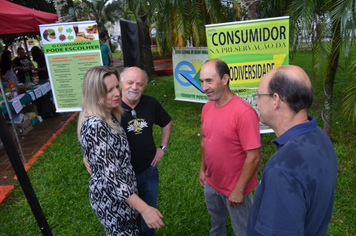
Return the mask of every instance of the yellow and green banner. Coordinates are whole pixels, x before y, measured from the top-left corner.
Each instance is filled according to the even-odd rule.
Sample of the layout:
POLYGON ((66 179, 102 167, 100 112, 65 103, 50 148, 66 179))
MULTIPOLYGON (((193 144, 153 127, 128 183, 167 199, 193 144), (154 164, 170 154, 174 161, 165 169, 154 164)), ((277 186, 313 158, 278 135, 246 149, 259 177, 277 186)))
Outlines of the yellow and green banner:
POLYGON ((87 21, 83 22, 71 22, 54 24, 40 25, 40 33, 48 71, 57 112, 62 112, 81 111, 82 86, 84 76, 87 70, 94 66, 102 65, 99 37, 97 25, 95 21, 87 21))
POLYGON ((209 59, 217 58, 221 59, 227 63, 230 69, 230 87, 232 91, 253 104, 251 95, 256 91, 262 77, 270 70, 279 66, 289 64, 289 16, 283 17, 234 22, 219 24, 206 25, 206 31, 209 59))
MULTIPOLYGON (((226 62, 230 69, 230 88, 236 94, 247 101, 259 112, 254 103, 253 93, 257 92, 258 86, 262 77, 270 70, 280 66, 289 64, 289 16, 283 17, 234 22, 219 24, 206 25, 206 33, 209 59, 217 58, 226 62)), ((260 124, 260 133, 268 133, 273 131, 263 124, 260 124)))

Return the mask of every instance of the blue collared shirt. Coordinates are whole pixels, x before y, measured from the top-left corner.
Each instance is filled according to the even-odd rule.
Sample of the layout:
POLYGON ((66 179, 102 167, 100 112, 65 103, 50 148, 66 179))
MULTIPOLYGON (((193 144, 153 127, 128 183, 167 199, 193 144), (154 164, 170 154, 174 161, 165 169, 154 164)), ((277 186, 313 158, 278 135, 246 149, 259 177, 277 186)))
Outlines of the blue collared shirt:
POLYGON ((309 122, 303 123, 302 123, 291 128, 284 133, 279 137, 271 141, 277 146, 277 151, 285 144, 290 140, 295 137, 302 134, 309 132, 317 128, 318 127, 316 118, 311 116, 308 116, 308 118, 309 122))
POLYGON ((277 151, 268 161, 263 171, 262 177, 256 189, 255 194, 254 202, 249 215, 247 230, 247 235, 301 235, 325 236, 328 225, 332 215, 337 172, 337 161, 336 154, 330 139, 321 128, 317 126, 317 122, 315 118, 310 116, 308 122, 297 125, 288 130, 272 142, 277 146, 277 151))

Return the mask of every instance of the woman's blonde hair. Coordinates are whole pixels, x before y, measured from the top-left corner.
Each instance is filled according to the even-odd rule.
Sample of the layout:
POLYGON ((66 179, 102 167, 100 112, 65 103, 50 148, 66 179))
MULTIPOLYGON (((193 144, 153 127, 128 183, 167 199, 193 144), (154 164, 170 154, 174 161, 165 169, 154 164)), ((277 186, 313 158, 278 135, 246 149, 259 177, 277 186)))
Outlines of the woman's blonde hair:
MULTIPOLYGON (((117 70, 106 66, 95 66, 87 71, 84 77, 83 82, 82 106, 82 110, 78 118, 77 133, 80 142, 80 134, 83 120, 87 116, 95 116, 100 118, 104 120, 108 125, 114 129, 119 133, 121 132, 114 123, 109 115, 106 111, 105 107, 105 101, 107 93, 107 89, 104 83, 104 78, 113 74, 116 76, 119 82, 119 89, 122 95, 122 88, 121 83, 119 79, 119 75, 117 70)), ((111 114, 120 124, 121 120, 121 117, 124 111, 121 105, 112 110, 111 114)))

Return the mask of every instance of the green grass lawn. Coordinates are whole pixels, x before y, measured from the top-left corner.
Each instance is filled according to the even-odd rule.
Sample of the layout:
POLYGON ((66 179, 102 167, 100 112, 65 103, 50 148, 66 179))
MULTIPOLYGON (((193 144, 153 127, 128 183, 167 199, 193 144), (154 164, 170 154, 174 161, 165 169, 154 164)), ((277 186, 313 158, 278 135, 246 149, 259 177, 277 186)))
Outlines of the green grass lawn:
MULTIPOLYGON (((210 227, 210 218, 205 206, 203 189, 198 182, 198 174, 200 162, 200 115, 203 104, 177 101, 174 100, 174 85, 172 76, 159 77, 155 85, 149 84, 144 93, 158 99, 173 118, 173 128, 168 151, 158 166, 160 173, 160 182, 158 207, 164 216, 165 228, 156 231, 158 236, 208 235, 210 227)), ((76 137, 76 120, 73 120, 53 142, 29 170, 28 174, 48 222, 54 235, 106 235, 89 204, 88 195, 88 182, 89 176, 82 162, 82 152, 76 137)), ((354 161, 356 132, 355 125, 348 121, 341 113, 341 107, 342 91, 347 81, 348 75, 339 70, 335 86, 333 110, 332 139, 338 156, 339 166, 334 211, 327 235, 356 235, 356 176, 355 172, 356 166, 354 161)), ((18 183, 16 187, 0 207, 0 235, 40 235, 39 229, 30 208, 18 183)), ((323 93, 322 84, 316 82, 314 86, 315 92, 315 100, 309 113, 317 118, 320 126, 322 126, 321 114, 323 93)), ((265 162, 274 153, 275 147, 270 141, 275 138, 275 134, 264 134, 263 139, 263 154, 265 162)), ((291 63, 302 66, 310 75, 311 53, 299 53, 291 63)), ((160 130, 156 127, 154 131, 156 141, 160 140, 160 130)), ((230 227, 227 235, 234 235, 230 227)))
POLYGON ((122 51, 120 50, 116 50, 116 51, 112 53, 112 57, 114 58, 115 57, 119 57, 122 53, 122 51))

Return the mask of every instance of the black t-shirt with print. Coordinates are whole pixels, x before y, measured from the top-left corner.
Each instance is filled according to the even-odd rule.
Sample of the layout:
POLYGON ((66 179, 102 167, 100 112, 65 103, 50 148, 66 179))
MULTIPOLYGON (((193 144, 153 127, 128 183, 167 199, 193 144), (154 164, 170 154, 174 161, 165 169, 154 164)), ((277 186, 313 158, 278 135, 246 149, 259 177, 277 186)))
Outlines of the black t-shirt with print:
MULTIPOLYGON (((27 57, 21 58, 17 57, 13 60, 13 64, 15 64, 15 67, 20 66, 25 68, 30 67, 31 67, 31 61, 29 57, 27 57)), ((18 70, 18 75, 19 83, 26 83, 25 75, 25 71, 23 70, 18 70)), ((26 72, 28 72, 31 78, 32 83, 33 81, 33 77, 32 70, 30 70, 26 72)))
POLYGON ((154 98, 146 95, 142 95, 140 101, 134 109, 136 113, 136 120, 132 115, 132 109, 122 101, 122 105, 125 110, 123 117, 122 115, 121 126, 125 129, 127 136, 131 152, 131 163, 136 174, 141 173, 149 167, 156 153, 156 146, 153 137, 153 125, 155 124, 164 127, 171 121, 171 118, 158 101, 154 98))

